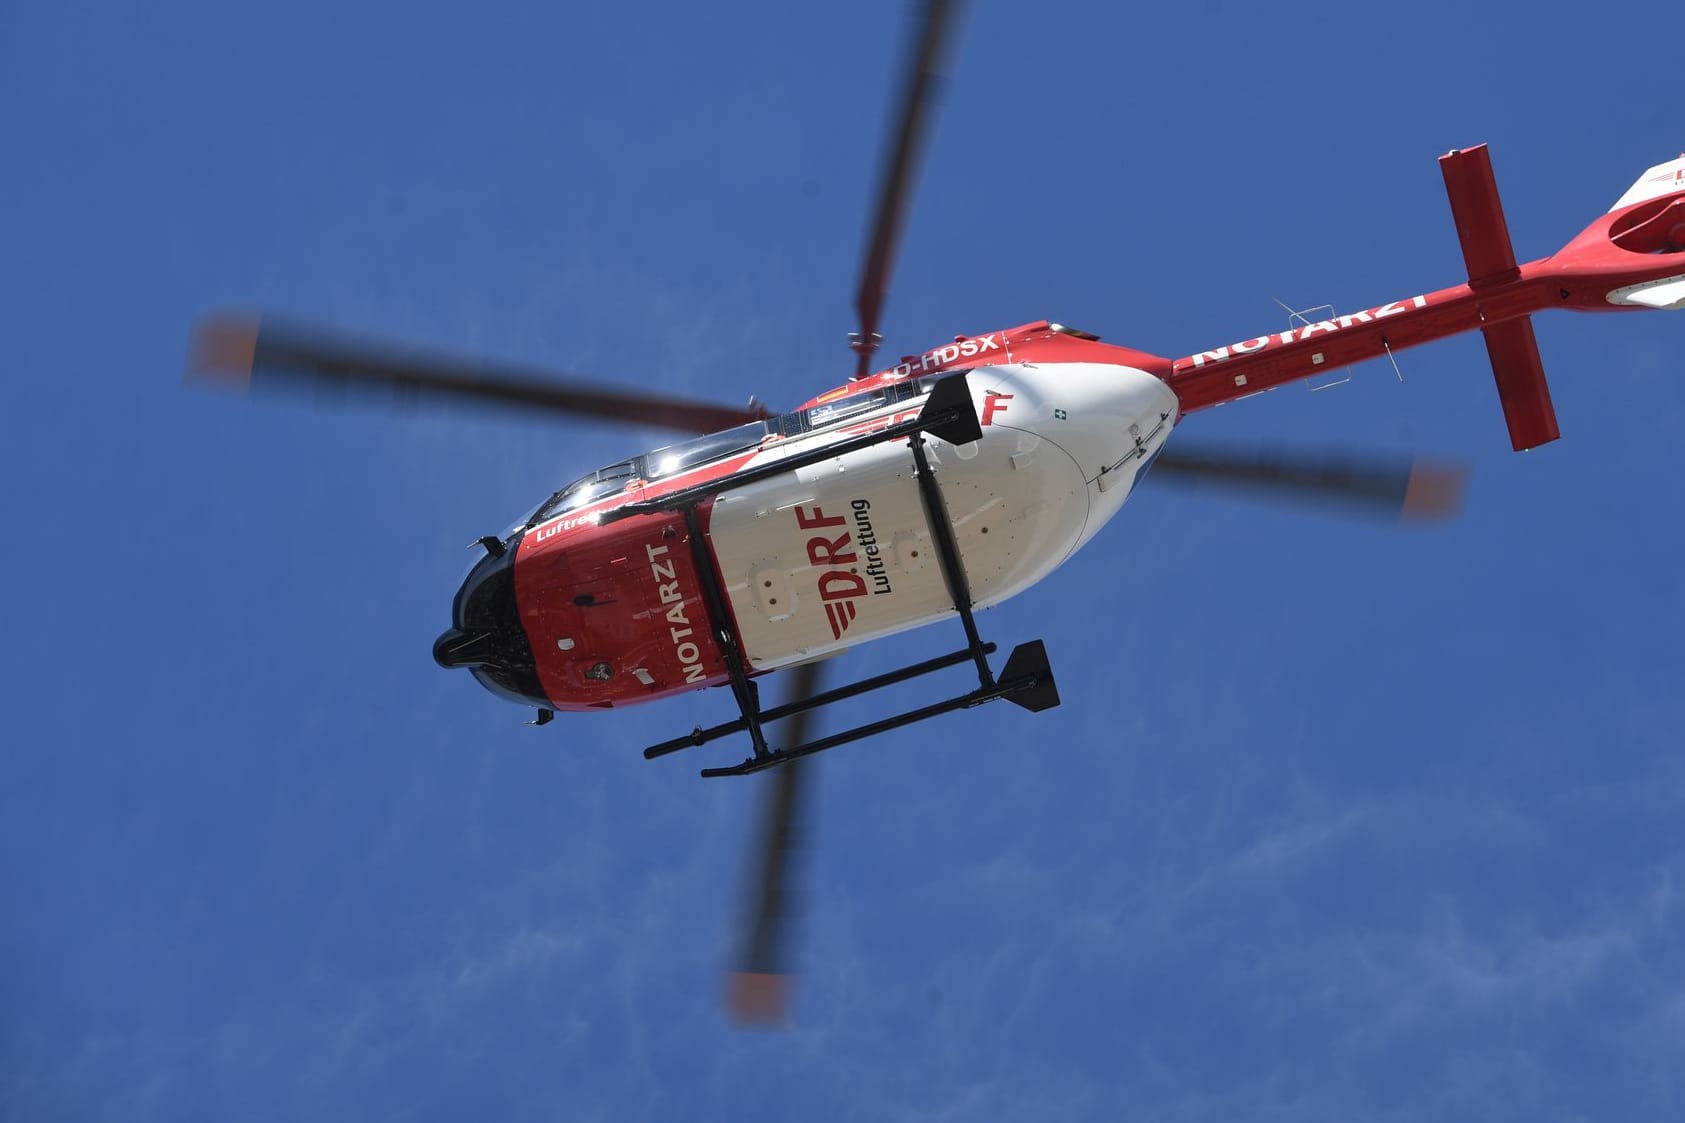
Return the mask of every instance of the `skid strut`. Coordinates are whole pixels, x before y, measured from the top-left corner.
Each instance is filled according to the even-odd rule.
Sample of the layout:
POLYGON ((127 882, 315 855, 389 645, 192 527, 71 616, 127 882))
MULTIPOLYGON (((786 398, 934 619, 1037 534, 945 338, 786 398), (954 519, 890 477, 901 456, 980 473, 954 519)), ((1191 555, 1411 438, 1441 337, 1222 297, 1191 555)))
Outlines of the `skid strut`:
POLYGON ((703 769, 703 777, 744 775, 946 713, 1004 698, 1036 713, 1060 703, 1043 644, 1038 639, 1015 647, 997 678, 987 659, 997 648, 981 639, 974 617, 971 595, 947 510, 926 450, 926 433, 956 445, 981 439, 981 430, 963 373, 938 381, 917 418, 822 449, 792 457, 719 481, 616 509, 608 518, 682 509, 711 625, 721 648, 740 717, 648 747, 643 753, 649 760, 747 730, 754 754, 737 765, 703 769), (703 532, 698 506, 720 492, 902 437, 908 440, 928 525, 951 601, 964 629, 966 646, 960 650, 763 711, 734 622, 727 608, 724 583, 703 532), (781 750, 767 747, 762 725, 970 661, 976 667, 979 683, 975 690, 781 750))
POLYGON ((769 753, 761 726, 758 686, 748 678, 738 635, 724 604, 722 580, 704 536, 696 505, 685 507, 684 513, 691 549, 703 592, 712 630, 724 656, 734 696, 740 709, 744 726, 750 734, 756 758, 764 757, 769 753))

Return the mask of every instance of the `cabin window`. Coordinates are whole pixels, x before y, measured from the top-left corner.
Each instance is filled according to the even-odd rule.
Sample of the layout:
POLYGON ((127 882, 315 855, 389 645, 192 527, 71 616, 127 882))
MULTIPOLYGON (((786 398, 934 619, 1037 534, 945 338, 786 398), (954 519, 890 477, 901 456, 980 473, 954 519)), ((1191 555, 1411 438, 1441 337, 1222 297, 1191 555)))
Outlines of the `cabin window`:
POLYGON ((809 425, 813 428, 821 428, 864 413, 884 405, 888 401, 886 391, 881 389, 854 395, 813 407, 806 411, 809 425))
POLYGON ((530 527, 556 516, 622 490, 636 476, 637 460, 629 460, 605 467, 580 478, 557 492, 536 511, 526 525, 530 527))
POLYGON ((723 458, 738 452, 758 447, 769 431, 768 424, 763 421, 755 421, 738 427, 698 438, 651 452, 644 457, 644 476, 651 480, 661 479, 723 458))

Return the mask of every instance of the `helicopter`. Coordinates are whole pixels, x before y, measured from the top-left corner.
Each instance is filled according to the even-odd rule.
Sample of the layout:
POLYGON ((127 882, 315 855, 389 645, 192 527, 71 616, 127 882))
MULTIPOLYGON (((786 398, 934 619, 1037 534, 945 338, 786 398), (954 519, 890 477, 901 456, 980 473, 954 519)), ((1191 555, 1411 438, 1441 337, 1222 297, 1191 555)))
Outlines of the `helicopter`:
POLYGON ((442 667, 466 670, 491 693, 534 710, 536 726, 568 713, 615 709, 714 687, 730 689, 738 716, 644 748, 652 760, 738 734, 749 739, 748 757, 701 773, 710 778, 774 770, 732 1007, 742 1021, 783 1019, 787 857, 797 815, 802 758, 890 730, 1003 699, 1035 713, 1061 702, 1046 648, 1037 639, 1016 644, 996 671, 976 614, 1034 587, 1100 532, 1147 477, 1181 476, 1422 518, 1452 510, 1463 482, 1451 468, 1228 453, 1168 443, 1187 415, 1456 334, 1482 331, 1513 449, 1533 449, 1561 436, 1530 317, 1547 308, 1600 311, 1685 308, 1685 201, 1685 157, 1651 168, 1604 214, 1553 256, 1518 264, 1485 145, 1451 151, 1439 160, 1468 280, 1343 315, 1312 319, 1173 359, 1135 350, 1052 320, 961 336, 884 367, 875 363, 884 302, 956 22, 957 0, 925 0, 887 152, 856 291, 853 378, 785 412, 696 402, 361 341, 265 319, 213 314, 197 328, 191 371, 257 387, 325 382, 455 402, 493 403, 573 417, 667 427, 691 438, 593 470, 562 486, 506 531, 485 536, 432 653, 442 667), (957 619, 964 641, 948 654, 838 686, 821 681, 832 658, 862 643, 957 619), (833 734, 810 737, 811 716, 829 705, 968 664, 976 686, 833 734), (790 700, 764 707, 762 677, 788 670, 790 700), (770 743, 766 727, 783 720, 781 746, 770 743))

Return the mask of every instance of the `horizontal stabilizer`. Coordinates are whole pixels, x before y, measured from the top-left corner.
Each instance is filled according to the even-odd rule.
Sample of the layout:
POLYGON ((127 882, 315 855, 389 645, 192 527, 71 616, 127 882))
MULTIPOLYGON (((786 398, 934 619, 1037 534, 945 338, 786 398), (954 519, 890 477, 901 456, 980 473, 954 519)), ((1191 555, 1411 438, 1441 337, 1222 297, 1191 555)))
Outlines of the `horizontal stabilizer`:
POLYGON ((1514 450, 1524 451, 1557 439, 1560 435, 1530 316, 1486 327, 1483 331, 1502 407, 1514 450))
POLYGON ((1519 272, 1486 145, 1482 144, 1469 149, 1455 150, 1441 157, 1439 161, 1468 273, 1470 286, 1477 289, 1515 279, 1519 272))
MULTIPOLYGON (((1487 148, 1484 144, 1446 154, 1439 161, 1472 289, 1479 290, 1511 282, 1520 276, 1487 148)), ((1560 437, 1550 394, 1530 319, 1524 317, 1491 325, 1482 329, 1513 448, 1517 451, 1533 448, 1560 437)))

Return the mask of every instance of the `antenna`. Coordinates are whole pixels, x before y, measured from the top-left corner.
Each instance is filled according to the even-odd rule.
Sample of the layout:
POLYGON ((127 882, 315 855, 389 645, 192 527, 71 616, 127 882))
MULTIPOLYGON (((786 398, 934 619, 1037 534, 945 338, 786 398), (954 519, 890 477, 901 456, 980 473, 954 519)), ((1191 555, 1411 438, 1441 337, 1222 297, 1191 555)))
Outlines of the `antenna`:
MULTIPOLYGON (((1330 304, 1319 305, 1302 310, 1296 310, 1280 299, 1272 296, 1272 300, 1288 314, 1290 328, 1307 327, 1316 322, 1333 321, 1336 317, 1334 306, 1330 304)), ((1353 368, 1349 365, 1339 369, 1345 376, 1320 383, 1307 379, 1306 384, 1309 391, 1314 392, 1331 388, 1349 383, 1353 377, 1353 368)), ((1399 382, 1404 382, 1403 375, 1388 341, 1383 337, 1381 342, 1399 382)))

